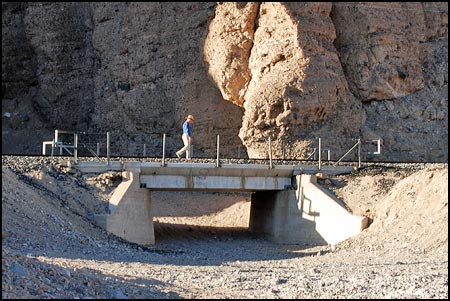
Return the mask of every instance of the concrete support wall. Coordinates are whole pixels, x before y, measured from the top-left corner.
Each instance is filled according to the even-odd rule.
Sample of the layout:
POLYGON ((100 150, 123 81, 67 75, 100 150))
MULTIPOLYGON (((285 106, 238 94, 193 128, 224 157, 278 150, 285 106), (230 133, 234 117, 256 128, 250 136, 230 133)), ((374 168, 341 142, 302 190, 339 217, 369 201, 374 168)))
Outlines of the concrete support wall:
POLYGON ((341 202, 325 189, 317 185, 315 176, 307 175, 296 176, 297 190, 256 192, 252 194, 249 227, 250 231, 275 241, 287 243, 305 243, 321 245, 325 243, 335 244, 357 234, 366 227, 368 221, 366 217, 355 216, 350 213, 340 204, 341 202))
POLYGON ((308 219, 302 218, 300 209, 299 209, 295 190, 289 190, 285 191, 268 191, 256 192, 252 194, 251 201, 249 228, 251 232, 277 242, 290 243, 306 243, 316 245, 322 245, 326 243, 315 229, 315 222, 308 219))
POLYGON ((327 243, 333 245, 346 239, 358 234, 368 226, 368 218, 351 214, 344 206, 341 200, 337 199, 333 194, 323 187, 317 184, 317 178, 313 175, 301 175, 296 178, 299 189, 298 194, 299 203, 302 213, 302 218, 309 220, 315 223, 315 229, 327 243))
POLYGON ((115 192, 110 201, 110 208, 111 214, 107 215, 97 215, 95 218, 97 223, 108 231, 128 241, 142 245, 151 245, 155 243, 155 239, 153 221, 153 216, 151 206, 151 193, 149 189, 141 188, 139 178, 140 173, 136 170, 130 169, 123 173, 123 182, 117 187, 115 192))

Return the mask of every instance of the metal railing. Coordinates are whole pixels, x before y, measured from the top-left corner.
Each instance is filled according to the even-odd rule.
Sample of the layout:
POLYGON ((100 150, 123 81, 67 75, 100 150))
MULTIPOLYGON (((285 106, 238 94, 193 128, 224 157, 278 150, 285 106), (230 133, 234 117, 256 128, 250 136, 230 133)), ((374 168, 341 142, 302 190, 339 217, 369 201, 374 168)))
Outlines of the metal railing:
POLYGON ((42 154, 46 156, 46 146, 49 145, 51 146, 51 155, 53 158, 55 148, 59 148, 60 150, 60 155, 62 155, 64 150, 69 154, 74 156, 75 162, 77 161, 78 141, 78 134, 75 132, 71 131, 67 131, 57 130, 57 128, 54 132, 54 139, 51 141, 44 141, 42 145, 42 154), (67 142, 60 139, 61 135, 62 134, 68 134, 73 135, 73 143, 65 143, 67 142), (73 149, 73 153, 69 150, 69 149, 73 149))
MULTIPOLYGON (((54 131, 54 139, 51 141, 44 141, 42 144, 42 154, 46 156, 46 147, 51 145, 51 156, 55 156, 55 149, 59 148, 59 156, 65 152, 74 157, 76 163, 80 152, 88 156, 92 156, 99 160, 105 157, 108 166, 110 163, 110 157, 114 151, 114 156, 144 157, 161 158, 161 166, 166 166, 167 156, 167 137, 166 132, 158 137, 152 134, 149 141, 147 135, 140 134, 137 139, 129 136, 119 136, 112 140, 110 132, 102 133, 92 133, 57 130, 54 131), (73 140, 66 139, 73 134, 73 140), (106 144, 104 141, 106 133, 106 144), (128 153, 123 154, 124 150, 128 153), (115 146, 114 150, 111 144, 115 146)), ((310 139, 302 138, 301 141, 310 141, 306 150, 311 149, 313 150, 302 159, 294 158, 285 158, 288 151, 292 156, 294 147, 292 142, 288 143, 283 141, 277 145, 277 158, 285 160, 295 160, 318 161, 318 169, 321 170, 325 160, 331 162, 331 147, 323 147, 323 140, 320 136, 310 139)), ((357 148, 356 156, 359 168, 361 167, 362 155, 362 148, 363 143, 376 143, 376 150, 366 152, 371 155, 381 155, 381 138, 373 138, 365 139, 357 138, 351 140, 356 142, 333 164, 338 164, 348 157, 357 148)), ((273 144, 272 138, 269 135, 266 140, 261 140, 263 149, 261 149, 260 155, 267 154, 270 168, 273 168, 274 163, 273 144)), ((221 166, 221 158, 224 154, 221 147, 221 137, 217 133, 215 152, 216 160, 215 164, 217 168, 221 166)), ((226 145, 226 151, 232 150, 235 155, 238 154, 238 159, 255 159, 241 156, 243 145, 238 145, 234 146, 226 145)), ((193 145, 189 143, 189 147, 191 158, 193 151, 193 145)), ((340 149, 346 149, 342 147, 344 139, 337 141, 341 143, 340 149)), ((204 149, 200 153, 206 154, 204 149)), ((211 158, 215 155, 204 157, 211 158)), ((171 148, 174 145, 172 140, 171 148)), ((235 156, 227 158, 237 158, 235 156)), ((169 139, 175 139, 173 136, 169 139)), ((204 158, 200 156, 196 158, 204 158)))
MULTIPOLYGON (((348 154, 356 148, 357 148, 358 168, 361 168, 361 152, 362 140, 359 138, 355 139, 352 139, 358 141, 338 160, 337 160, 335 164, 337 164, 343 160, 348 154)), ((377 144, 377 151, 373 152, 368 152, 368 154, 378 155, 381 154, 381 138, 370 138, 372 139, 367 139, 363 141, 371 143, 376 142, 377 144)))
MULTIPOLYGON (((77 163, 78 159, 78 152, 81 146, 98 159, 100 160, 99 154, 100 150, 100 143, 97 143, 97 152, 94 152, 87 144, 78 142, 80 133, 72 131, 61 130, 55 129, 54 134, 53 140, 49 141, 43 141, 42 146, 42 155, 46 155, 46 148, 49 144, 51 147, 51 157, 55 156, 55 149, 58 148, 60 149, 59 155, 63 155, 63 151, 65 151, 70 155, 74 157, 74 162, 77 163), (69 141, 66 139, 61 138, 61 136, 66 136, 68 135, 73 135, 73 141, 69 141), (72 148, 73 152, 69 150, 72 148)), ((110 163, 110 134, 108 131, 106 134, 107 164, 108 166, 110 163)), ((85 134, 83 131, 81 134, 85 134)))

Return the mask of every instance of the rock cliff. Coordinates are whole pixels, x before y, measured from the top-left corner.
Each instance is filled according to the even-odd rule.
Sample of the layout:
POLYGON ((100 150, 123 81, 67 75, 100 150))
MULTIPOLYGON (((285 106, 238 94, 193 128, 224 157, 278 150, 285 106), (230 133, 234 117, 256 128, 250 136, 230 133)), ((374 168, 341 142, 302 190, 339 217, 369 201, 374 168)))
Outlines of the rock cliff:
MULTIPOLYGON (((101 141, 103 151, 106 132, 111 132, 111 150, 113 155, 141 155, 145 143, 147 156, 160 156, 162 152, 162 136, 166 133, 166 155, 171 156, 181 145, 181 124, 189 113, 194 115, 194 156, 215 157, 217 138, 220 134, 220 152, 225 157, 247 156, 253 158, 268 158, 269 137, 273 156, 302 159, 311 156, 321 137, 323 157, 328 150, 333 160, 339 159, 360 138, 363 142, 363 160, 448 162, 448 4, 435 2, 346 3, 316 2, 290 3, 243 2, 137 3, 124 2, 104 3, 68 3, 2 2, 2 153, 41 153, 42 141, 52 139, 54 129, 85 132, 79 139, 88 148, 101 141), (371 138, 381 138, 381 155, 369 155, 374 149, 371 138)), ((353 152, 347 159, 356 158, 353 152)))

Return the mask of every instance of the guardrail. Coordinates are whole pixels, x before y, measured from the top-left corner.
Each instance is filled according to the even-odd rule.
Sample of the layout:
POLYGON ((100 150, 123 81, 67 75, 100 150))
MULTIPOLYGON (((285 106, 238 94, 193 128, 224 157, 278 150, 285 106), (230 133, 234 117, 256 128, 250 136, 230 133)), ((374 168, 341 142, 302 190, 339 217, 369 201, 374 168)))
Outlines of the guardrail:
MULTIPOLYGON (((101 161, 100 147, 101 143, 97 142, 100 136, 105 134, 68 131, 55 129, 54 134, 54 138, 50 141, 43 141, 42 146, 42 154, 46 156, 46 147, 51 146, 51 156, 55 156, 55 149, 59 148, 59 156, 66 152, 74 158, 76 164, 79 150, 87 150, 88 153, 101 161), (90 135, 95 135, 95 141, 89 141, 90 135), (83 141, 80 144, 79 136, 83 137, 83 141), (74 139, 67 139, 67 136, 72 136, 74 139), (62 139, 64 135, 65 139, 62 139)), ((339 163, 350 154, 353 150, 357 149, 358 168, 361 168, 361 147, 363 143, 376 143, 376 150, 367 152, 367 154, 373 155, 377 155, 381 154, 381 138, 371 138, 365 139, 357 138, 351 140, 356 141, 334 164, 335 165, 339 163)), ((309 141, 317 140, 316 144, 313 143, 308 147, 313 149, 313 152, 308 155, 306 160, 310 160, 311 158, 315 161, 318 156, 318 169, 321 170, 323 162, 323 155, 325 152, 327 161, 331 161, 331 149, 322 147, 322 140, 319 136, 309 141)), ((106 134, 106 151, 107 165, 110 166, 111 146, 111 136, 109 130, 106 134)), ((272 140, 270 135, 267 140, 266 153, 269 159, 270 168, 273 168, 272 140)), ((216 160, 215 167, 221 167, 220 149, 220 135, 216 135, 216 160)), ((162 144, 161 166, 166 166, 166 134, 162 134, 162 144)), ((285 160, 286 148, 290 144, 282 144, 282 159, 285 160)), ((156 145, 161 146, 155 139, 151 141, 153 153, 156 145)), ((146 157, 147 153, 147 146, 144 142, 143 147, 143 156, 146 157)), ((192 145, 189 143, 190 151, 192 155, 192 145)), ((124 143, 124 139, 119 139, 120 143, 124 143)), ((133 146, 136 143, 128 143, 133 146)), ((133 152, 130 156, 136 156, 133 152)), ((240 146, 238 146, 239 153, 240 155, 240 146)))
MULTIPOLYGON (((79 147, 78 138, 78 132, 62 130, 55 129, 54 134, 54 139, 50 141, 43 141, 42 146, 42 155, 46 155, 46 148, 49 144, 51 147, 51 156, 53 157, 55 152, 55 148, 59 148, 60 150, 59 154, 62 155, 64 150, 70 155, 74 155, 74 162, 77 163, 78 159, 78 151, 79 147), (66 134, 73 135, 73 142, 71 143, 65 139, 61 139, 61 135, 68 135, 66 134), (70 151, 72 148, 73 152, 70 151)), ((110 134, 109 132, 106 133, 107 139, 106 143, 107 147, 107 165, 111 164, 110 163, 110 134)), ((97 154, 83 143, 79 144, 87 149, 90 153, 99 159, 99 143, 97 143, 97 154)))

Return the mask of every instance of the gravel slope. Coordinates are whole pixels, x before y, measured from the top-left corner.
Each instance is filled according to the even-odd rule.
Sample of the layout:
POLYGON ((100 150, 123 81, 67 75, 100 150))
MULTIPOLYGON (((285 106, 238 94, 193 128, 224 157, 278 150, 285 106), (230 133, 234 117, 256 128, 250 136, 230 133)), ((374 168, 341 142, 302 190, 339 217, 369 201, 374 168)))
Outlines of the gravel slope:
POLYGON ((163 299, 192 298, 448 298, 448 164, 426 164, 395 166, 369 166, 352 174, 333 177, 321 182, 345 202, 351 211, 371 217, 372 225, 360 234, 337 245, 332 252, 328 246, 278 244, 253 236, 245 230, 248 224, 249 194, 211 194, 159 193, 154 195, 156 244, 149 248, 133 245, 109 234, 92 224, 92 214, 106 212, 108 199, 117 183, 117 177, 113 174, 82 176, 65 173, 57 158, 2 156, 2 229, 7 235, 2 244, 2 298, 159 298, 163 299))

